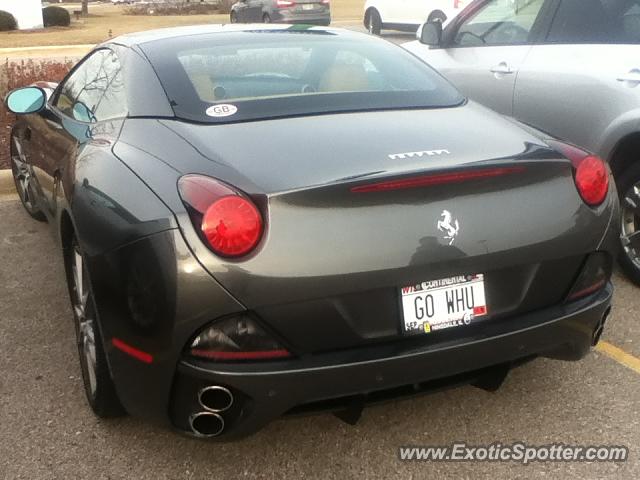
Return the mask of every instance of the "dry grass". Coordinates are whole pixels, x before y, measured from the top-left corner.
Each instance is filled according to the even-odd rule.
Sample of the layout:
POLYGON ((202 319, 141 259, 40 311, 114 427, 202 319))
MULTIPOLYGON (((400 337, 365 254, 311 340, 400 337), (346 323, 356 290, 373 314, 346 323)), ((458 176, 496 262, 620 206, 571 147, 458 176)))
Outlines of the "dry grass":
MULTIPOLYGON (((94 44, 102 42, 112 36, 116 36, 127 33, 165 27, 215 23, 223 23, 228 21, 228 15, 196 15, 174 16, 140 16, 124 15, 122 11, 124 7, 107 4, 90 5, 90 16, 80 21, 73 20, 70 27, 57 27, 34 31, 24 31, 4 32, 0 33, 0 48, 60 45, 73 45, 94 44)), ((364 0, 332 0, 332 11, 334 20, 339 21, 361 19, 364 0)), ((79 9, 79 5, 65 4, 65 7, 73 11, 79 9)))

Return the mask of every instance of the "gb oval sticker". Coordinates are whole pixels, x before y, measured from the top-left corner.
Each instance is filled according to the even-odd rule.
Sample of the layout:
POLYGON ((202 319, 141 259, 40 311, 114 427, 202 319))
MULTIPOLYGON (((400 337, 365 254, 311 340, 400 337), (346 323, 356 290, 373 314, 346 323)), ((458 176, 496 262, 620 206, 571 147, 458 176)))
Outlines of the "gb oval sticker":
POLYGON ((207 116, 218 118, 231 116, 237 113, 238 109, 235 105, 227 104, 221 104, 217 105, 210 106, 206 111, 207 116))

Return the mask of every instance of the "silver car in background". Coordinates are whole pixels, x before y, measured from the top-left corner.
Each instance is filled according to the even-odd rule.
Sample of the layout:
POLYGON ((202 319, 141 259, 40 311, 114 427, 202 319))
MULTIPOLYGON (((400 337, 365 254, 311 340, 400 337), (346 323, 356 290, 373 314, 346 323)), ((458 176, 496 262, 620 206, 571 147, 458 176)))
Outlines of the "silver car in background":
POLYGON ((412 42, 404 46, 441 72, 469 97, 505 115, 512 116, 527 124, 592 151, 609 161, 617 181, 623 207, 620 265, 636 283, 640 284, 640 0, 475 0, 443 30, 440 23, 427 23, 417 32, 421 42, 412 42))
POLYGON ((331 22, 330 0, 239 0, 231 7, 230 18, 230 23, 274 23, 297 24, 306 24, 328 26, 331 22))

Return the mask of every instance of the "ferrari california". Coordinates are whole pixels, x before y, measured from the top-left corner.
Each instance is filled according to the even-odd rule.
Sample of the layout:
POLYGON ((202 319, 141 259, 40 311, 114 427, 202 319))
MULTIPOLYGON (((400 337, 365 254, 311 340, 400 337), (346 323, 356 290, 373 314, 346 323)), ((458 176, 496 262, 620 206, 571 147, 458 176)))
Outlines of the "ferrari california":
POLYGON ((511 368, 539 356, 573 361, 584 357, 599 338, 611 307, 611 266, 619 240, 619 204, 609 168, 599 157, 502 117, 466 99, 440 75, 405 50, 374 36, 321 27, 234 25, 177 28, 123 36, 96 47, 58 84, 41 82, 10 92, 5 106, 19 116, 11 133, 11 158, 16 187, 28 215, 48 222, 61 246, 87 399, 95 414, 106 418, 127 412, 202 438, 234 439, 251 434, 279 416, 326 410, 353 424, 365 405, 461 384, 496 390, 511 368))

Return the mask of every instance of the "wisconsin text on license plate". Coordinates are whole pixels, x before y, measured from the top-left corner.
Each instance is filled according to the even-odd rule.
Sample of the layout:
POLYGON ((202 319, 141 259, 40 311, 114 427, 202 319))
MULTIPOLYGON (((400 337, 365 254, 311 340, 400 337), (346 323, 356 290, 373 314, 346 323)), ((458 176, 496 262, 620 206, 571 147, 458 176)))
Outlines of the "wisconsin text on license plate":
POLYGON ((419 284, 401 288, 403 331, 407 333, 428 333, 440 330, 468 325, 480 318, 487 316, 488 311, 485 293, 484 274, 476 274, 423 282, 419 284))

